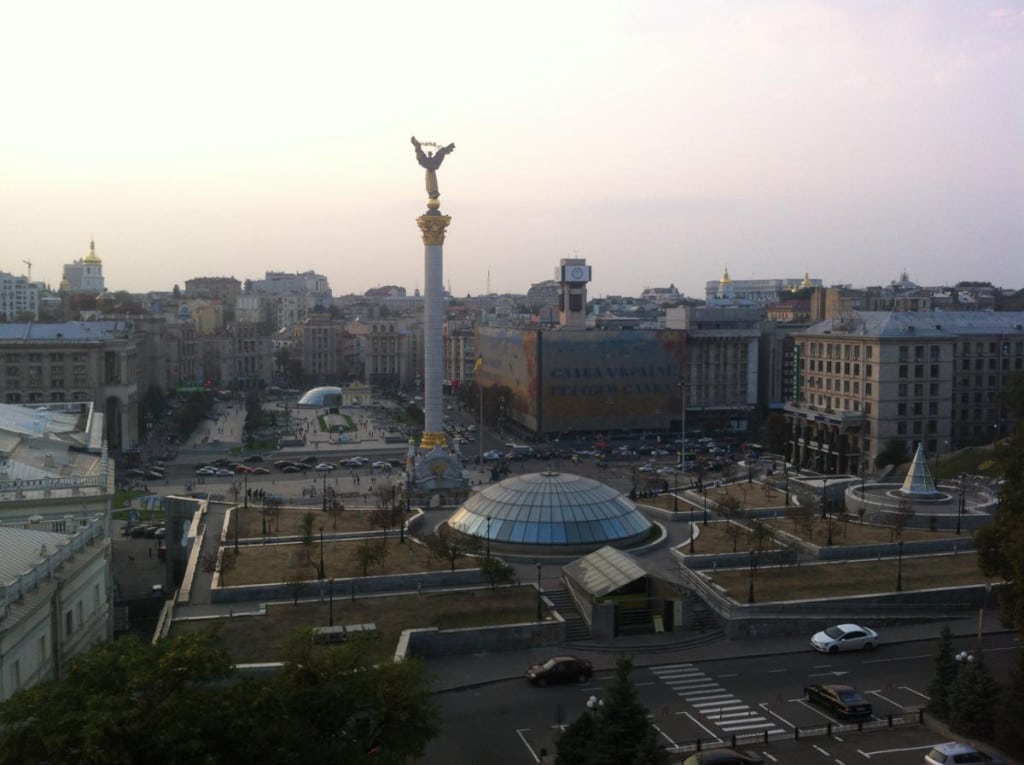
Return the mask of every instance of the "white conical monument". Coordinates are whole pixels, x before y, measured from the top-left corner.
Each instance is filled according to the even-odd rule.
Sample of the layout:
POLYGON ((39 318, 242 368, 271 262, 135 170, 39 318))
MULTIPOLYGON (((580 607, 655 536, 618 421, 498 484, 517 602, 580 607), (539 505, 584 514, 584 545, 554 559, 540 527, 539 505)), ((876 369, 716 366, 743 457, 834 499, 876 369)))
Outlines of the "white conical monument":
POLYGON ((938 495, 933 477, 929 468, 923 447, 919 443, 910 468, 900 490, 901 494, 908 497, 932 498, 938 495))

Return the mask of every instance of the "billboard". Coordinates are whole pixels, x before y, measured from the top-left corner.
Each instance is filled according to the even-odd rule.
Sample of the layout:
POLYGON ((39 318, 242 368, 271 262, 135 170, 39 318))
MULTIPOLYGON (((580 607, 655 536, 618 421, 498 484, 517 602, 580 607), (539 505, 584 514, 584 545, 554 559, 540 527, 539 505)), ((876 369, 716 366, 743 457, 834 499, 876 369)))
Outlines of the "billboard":
POLYGON ((678 422, 682 401, 679 383, 686 351, 686 333, 682 330, 643 330, 612 332, 562 329, 552 331, 482 330, 479 342, 482 358, 480 383, 484 385, 506 385, 511 391, 513 401, 508 415, 536 433, 597 432, 608 430, 666 430, 671 420, 678 422))

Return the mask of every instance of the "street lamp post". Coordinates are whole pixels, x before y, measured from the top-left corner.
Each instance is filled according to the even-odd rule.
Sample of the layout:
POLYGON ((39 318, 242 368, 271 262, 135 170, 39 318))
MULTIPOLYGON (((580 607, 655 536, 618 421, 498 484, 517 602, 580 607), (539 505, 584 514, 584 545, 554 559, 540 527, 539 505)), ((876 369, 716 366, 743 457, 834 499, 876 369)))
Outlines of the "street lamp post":
POLYGON ((903 541, 902 539, 897 542, 898 550, 898 558, 896 592, 902 591, 902 553, 903 541))
POLYGON ((322 511, 325 515, 327 512, 327 470, 323 474, 322 491, 323 495, 322 502, 322 511))
POLYGON ((486 518, 486 558, 489 562, 491 556, 490 555, 491 531, 491 517, 489 514, 486 518))
POLYGON ((320 560, 318 570, 318 579, 322 581, 325 577, 324 550, 324 531, 322 525, 320 528, 320 560))
POLYGON ((821 498, 822 512, 821 517, 823 520, 826 518, 827 502, 827 482, 828 478, 826 475, 823 479, 822 500, 821 498))
POLYGON ((694 524, 694 508, 691 502, 690 507, 690 530, 689 551, 692 555, 694 552, 694 542, 696 534, 694 524))
POLYGON ((542 564, 538 560, 536 563, 537 575, 537 621, 542 620, 542 605, 541 586, 542 564))
POLYGON ((790 504, 790 488, 788 474, 788 464, 785 459, 783 460, 784 466, 785 490, 785 505, 788 507, 790 504))
POLYGON ((755 603, 754 590, 754 578, 756 566, 756 554, 754 550, 750 550, 749 580, 748 603, 755 603))
POLYGON ((236 505, 233 511, 234 519, 234 550, 237 555, 239 551, 239 534, 240 512, 240 507, 236 505))
POLYGON ((961 473, 960 478, 958 506, 956 530, 956 534, 958 537, 961 533, 961 520, 965 505, 965 475, 961 473))
MULTIPOLYGON (((680 438, 680 470, 685 470, 686 456, 686 443, 685 430, 686 408, 686 399, 687 385, 685 376, 682 376, 679 384, 681 392, 681 415, 680 438)), ((677 479, 677 489, 678 487, 678 477, 677 479)))
POLYGON ((248 498, 249 494, 248 487, 248 472, 243 473, 244 483, 244 496, 243 500, 245 509, 248 509, 248 498))
POLYGON ((702 493, 703 501, 703 525, 707 527, 708 521, 708 514, 706 490, 706 486, 702 485, 701 489, 702 493))
POLYGON ((334 578, 329 579, 329 626, 333 626, 333 592, 334 578))

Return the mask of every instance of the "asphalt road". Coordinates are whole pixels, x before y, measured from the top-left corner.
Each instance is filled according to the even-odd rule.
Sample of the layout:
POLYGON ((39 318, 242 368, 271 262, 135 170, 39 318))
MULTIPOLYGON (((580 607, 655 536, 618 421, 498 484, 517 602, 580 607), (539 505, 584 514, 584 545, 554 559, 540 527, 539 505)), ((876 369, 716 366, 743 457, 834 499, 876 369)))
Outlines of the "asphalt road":
MULTIPOLYGON (((790 736, 788 740, 748 747, 763 752, 768 762, 905 765, 921 763, 925 749, 945 739, 923 726, 843 735, 835 738, 818 736, 791 741, 793 728, 821 727, 833 718, 803 700, 803 686, 816 683, 849 683, 860 689, 871 703, 876 719, 925 706, 932 675, 935 645, 931 640, 881 647, 873 653, 822 655, 809 650, 767 657, 744 657, 689 663, 681 655, 679 660, 635 669, 632 676, 639 698, 647 707, 667 747, 691 744, 698 738, 706 742, 729 742, 732 736, 766 731, 790 736)), ((420 765, 460 762, 486 762, 490 765, 527 765, 540 762, 540 750, 547 749, 552 762, 558 733, 585 710, 588 699, 602 696, 614 673, 602 670, 588 683, 537 688, 520 678, 438 695, 445 724, 441 735, 432 742, 420 765)), ((985 661, 998 677, 1010 670, 1016 645, 1012 634, 987 635, 984 641, 985 661)), ((974 640, 955 640, 956 650, 977 648, 974 640)))

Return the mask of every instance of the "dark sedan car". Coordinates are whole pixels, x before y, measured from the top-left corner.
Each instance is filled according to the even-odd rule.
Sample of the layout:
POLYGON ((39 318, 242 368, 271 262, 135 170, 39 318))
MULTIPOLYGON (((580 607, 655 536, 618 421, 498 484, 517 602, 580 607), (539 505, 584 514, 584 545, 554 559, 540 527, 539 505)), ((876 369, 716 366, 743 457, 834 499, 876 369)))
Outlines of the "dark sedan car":
POLYGON ((859 692, 852 686, 840 684, 806 686, 804 690, 807 700, 831 712, 839 719, 854 719, 871 717, 872 707, 859 692))
POLYGON ((557 683, 580 682, 590 679, 593 673, 593 668, 590 661, 571 656, 556 656, 546 660, 542 663, 531 666, 526 673, 527 679, 534 684, 540 686, 557 683))

